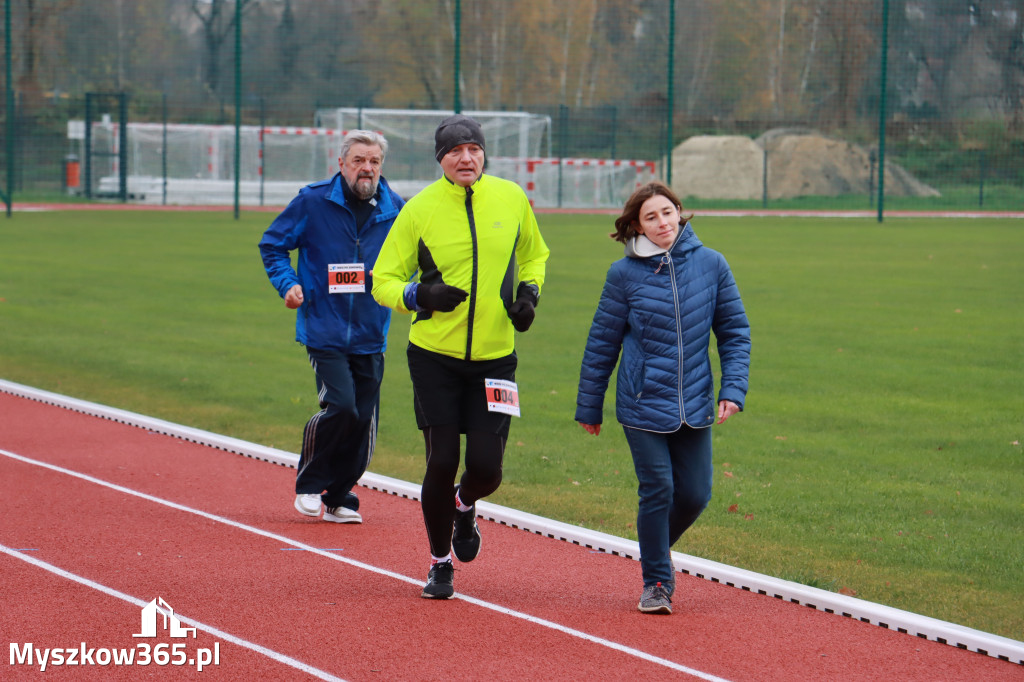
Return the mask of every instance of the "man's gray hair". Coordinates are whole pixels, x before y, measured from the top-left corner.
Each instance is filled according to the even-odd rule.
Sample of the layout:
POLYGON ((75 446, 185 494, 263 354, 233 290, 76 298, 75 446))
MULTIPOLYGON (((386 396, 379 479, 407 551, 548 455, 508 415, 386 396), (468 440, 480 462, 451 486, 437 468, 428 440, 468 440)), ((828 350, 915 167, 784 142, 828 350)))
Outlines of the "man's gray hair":
POLYGON ((375 145, 380 147, 381 151, 381 161, 383 162, 388 150, 388 143, 385 137, 377 132, 368 130, 357 129, 349 131, 344 137, 341 148, 340 155, 342 159, 346 158, 348 153, 353 145, 359 143, 367 145, 375 145))

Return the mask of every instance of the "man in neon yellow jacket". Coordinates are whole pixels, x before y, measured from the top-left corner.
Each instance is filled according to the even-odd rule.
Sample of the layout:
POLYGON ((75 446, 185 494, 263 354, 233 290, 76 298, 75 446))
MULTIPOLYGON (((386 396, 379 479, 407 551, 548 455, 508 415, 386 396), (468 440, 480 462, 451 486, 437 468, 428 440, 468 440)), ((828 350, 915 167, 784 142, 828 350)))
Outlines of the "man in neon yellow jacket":
POLYGON ((514 331, 525 332, 533 322, 549 254, 526 195, 516 183, 484 174, 485 142, 481 125, 469 116, 455 115, 444 119, 435 132, 435 155, 445 175, 412 198, 401 211, 381 250, 372 274, 372 296, 382 305, 415 315, 409 334, 408 356, 417 424, 425 437, 427 465, 422 487, 421 501, 432 559, 423 598, 446 599, 454 595, 452 551, 461 563, 476 558, 481 543, 474 502, 494 492, 501 483, 502 461, 511 418, 519 412, 514 331), (457 486, 454 481, 461 462, 460 444, 462 433, 466 434, 465 470, 457 486))

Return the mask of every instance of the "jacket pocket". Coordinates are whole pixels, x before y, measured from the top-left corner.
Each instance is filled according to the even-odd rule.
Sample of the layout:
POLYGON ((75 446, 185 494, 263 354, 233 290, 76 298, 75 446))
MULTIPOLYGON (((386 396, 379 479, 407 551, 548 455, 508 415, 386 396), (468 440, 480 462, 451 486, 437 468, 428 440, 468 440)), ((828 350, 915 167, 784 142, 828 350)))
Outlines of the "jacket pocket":
POLYGON ((631 391, 634 402, 639 403, 642 397, 645 384, 646 374, 646 362, 642 357, 639 362, 635 363, 630 373, 631 391))

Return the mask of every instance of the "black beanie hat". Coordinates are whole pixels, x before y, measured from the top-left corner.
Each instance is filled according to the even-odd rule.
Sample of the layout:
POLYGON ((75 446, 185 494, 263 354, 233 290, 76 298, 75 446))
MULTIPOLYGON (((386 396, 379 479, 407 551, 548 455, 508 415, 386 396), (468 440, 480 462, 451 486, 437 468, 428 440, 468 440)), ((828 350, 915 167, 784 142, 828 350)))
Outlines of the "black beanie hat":
POLYGON ((474 143, 484 148, 484 136, 480 124, 473 118, 460 114, 456 114, 445 119, 440 123, 435 132, 435 158, 438 162, 452 149, 461 144, 474 143))

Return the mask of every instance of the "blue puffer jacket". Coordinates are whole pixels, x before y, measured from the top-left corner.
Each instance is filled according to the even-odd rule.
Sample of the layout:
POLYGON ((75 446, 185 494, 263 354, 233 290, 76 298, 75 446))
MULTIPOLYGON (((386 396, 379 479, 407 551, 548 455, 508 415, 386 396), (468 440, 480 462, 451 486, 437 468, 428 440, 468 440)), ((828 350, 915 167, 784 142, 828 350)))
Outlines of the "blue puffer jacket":
POLYGON ((678 430, 684 424, 697 428, 713 425, 717 415, 709 347, 710 333, 714 331, 723 374, 718 399, 730 401, 743 408, 748 382, 751 341, 749 325, 736 283, 723 255, 703 246, 687 222, 667 253, 642 236, 627 243, 626 256, 611 265, 591 328, 582 361, 575 420, 585 424, 602 424, 604 398, 611 372, 622 350, 617 377, 616 418, 622 425, 664 434, 678 430))
POLYGON ((369 273, 375 264, 382 245, 404 202, 389 186, 384 178, 380 178, 374 209, 357 233, 355 216, 346 204, 342 176, 338 172, 330 179, 305 186, 267 229, 258 245, 270 282, 282 297, 296 284, 302 284, 304 301, 296 313, 296 341, 309 347, 352 354, 384 353, 391 311, 377 304, 371 295, 372 281, 369 273), (328 265, 363 263, 366 271, 365 293, 329 293, 328 265), (290 251, 299 249, 297 274, 292 266, 290 251))

